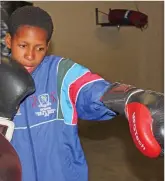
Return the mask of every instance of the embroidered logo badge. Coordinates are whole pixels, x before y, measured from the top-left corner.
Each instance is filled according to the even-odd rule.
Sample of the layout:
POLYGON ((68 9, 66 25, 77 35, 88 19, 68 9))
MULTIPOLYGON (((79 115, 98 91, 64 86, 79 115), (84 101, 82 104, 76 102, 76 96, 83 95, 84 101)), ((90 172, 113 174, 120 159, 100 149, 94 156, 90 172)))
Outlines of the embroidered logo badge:
POLYGON ((35 112, 36 115, 38 116, 42 116, 46 117, 50 115, 50 114, 54 114, 55 113, 55 109, 52 108, 52 103, 50 102, 50 98, 49 94, 42 94, 38 96, 38 100, 39 104, 38 106, 40 111, 39 112, 35 112))

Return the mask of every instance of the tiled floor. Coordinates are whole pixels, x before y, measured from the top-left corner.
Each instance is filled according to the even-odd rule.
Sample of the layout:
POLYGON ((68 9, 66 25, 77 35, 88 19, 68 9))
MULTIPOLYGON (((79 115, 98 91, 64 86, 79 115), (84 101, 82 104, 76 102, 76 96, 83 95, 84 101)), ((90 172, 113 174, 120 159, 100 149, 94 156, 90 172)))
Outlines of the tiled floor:
POLYGON ((122 118, 119 118, 114 120, 106 122, 98 123, 99 122, 80 121, 80 136, 89 167, 89 181, 164 181, 163 164, 163 160, 155 160, 149 159, 143 156, 135 147, 132 142, 126 120, 122 118))

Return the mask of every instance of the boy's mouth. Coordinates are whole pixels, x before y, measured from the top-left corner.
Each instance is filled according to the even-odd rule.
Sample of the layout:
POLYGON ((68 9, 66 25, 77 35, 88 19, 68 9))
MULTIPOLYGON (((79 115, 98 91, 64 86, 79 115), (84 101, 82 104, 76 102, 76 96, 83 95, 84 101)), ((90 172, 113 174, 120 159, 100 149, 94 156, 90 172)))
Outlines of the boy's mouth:
POLYGON ((26 70, 30 73, 34 70, 34 67, 32 67, 24 66, 26 70))

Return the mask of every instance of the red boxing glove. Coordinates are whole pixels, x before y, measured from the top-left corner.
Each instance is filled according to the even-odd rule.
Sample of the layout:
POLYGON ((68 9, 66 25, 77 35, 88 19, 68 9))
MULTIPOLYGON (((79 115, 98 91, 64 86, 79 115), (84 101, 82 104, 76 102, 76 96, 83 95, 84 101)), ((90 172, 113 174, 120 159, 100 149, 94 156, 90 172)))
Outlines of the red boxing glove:
POLYGON ((146 156, 151 158, 155 158, 160 156, 164 156, 164 94, 148 90, 139 89, 130 85, 115 83, 109 89, 102 98, 102 102, 110 109, 119 114, 123 114, 127 117, 129 124, 131 134, 134 142, 137 148, 146 156))
POLYGON ((164 104, 164 96, 161 94, 156 92, 150 91, 140 91, 142 92, 134 93, 128 100, 128 101, 125 106, 125 113, 128 119, 130 128, 130 131, 132 135, 134 142, 139 150, 145 155, 151 157, 158 157, 160 154, 163 155, 164 149, 164 104))

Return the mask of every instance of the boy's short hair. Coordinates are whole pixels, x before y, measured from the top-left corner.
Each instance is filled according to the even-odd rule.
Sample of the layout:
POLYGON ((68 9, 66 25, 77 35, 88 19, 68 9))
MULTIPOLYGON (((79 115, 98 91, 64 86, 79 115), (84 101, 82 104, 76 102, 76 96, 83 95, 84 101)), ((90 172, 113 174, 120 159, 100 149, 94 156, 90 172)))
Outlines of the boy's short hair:
POLYGON ((51 16, 45 11, 42 9, 38 7, 32 6, 24 6, 15 10, 11 15, 8 21, 8 30, 11 36, 13 36, 16 32, 19 27, 25 25, 33 26, 42 28, 42 29, 46 30, 47 34, 47 40, 48 42, 51 38, 53 31, 53 24, 51 16))

